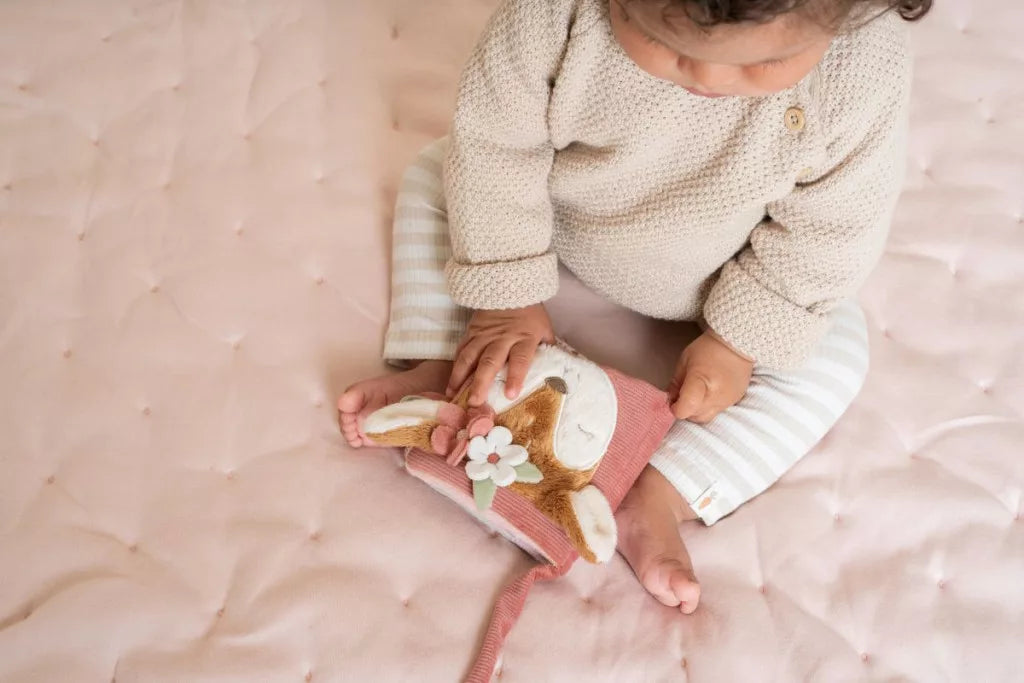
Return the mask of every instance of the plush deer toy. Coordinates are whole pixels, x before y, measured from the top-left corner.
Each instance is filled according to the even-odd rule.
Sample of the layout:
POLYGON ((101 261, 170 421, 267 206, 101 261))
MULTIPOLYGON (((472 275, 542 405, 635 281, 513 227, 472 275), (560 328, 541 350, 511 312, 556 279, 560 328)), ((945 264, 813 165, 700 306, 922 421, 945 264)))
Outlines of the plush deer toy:
MULTIPOLYGON (((617 405, 615 390, 607 374, 600 367, 564 349, 546 345, 540 349, 528 373, 520 398, 513 402, 504 397, 504 370, 499 376, 483 408, 467 409, 468 390, 464 389, 451 404, 434 397, 411 397, 371 414, 363 427, 368 437, 378 444, 409 447, 444 458, 449 467, 465 469, 462 478, 472 481, 473 499, 478 512, 486 516, 499 487, 524 498, 565 532, 580 556, 591 562, 606 562, 615 551, 617 536, 612 509, 603 493, 590 482, 608 447, 616 425, 617 405)), ((539 550, 496 520, 488 520, 534 554, 539 550)))
POLYGON ((483 407, 467 408, 468 389, 464 388, 451 403, 435 395, 409 397, 370 414, 363 425, 364 434, 379 445, 406 446, 406 470, 456 502, 540 560, 540 564, 508 586, 499 598, 477 659, 466 680, 489 681, 503 641, 524 606, 529 587, 537 580, 554 578, 567 572, 577 555, 591 562, 605 562, 614 555, 617 537, 614 512, 674 420, 665 393, 641 381, 597 365, 561 345, 540 347, 529 369, 520 397, 512 401, 504 396, 505 371, 500 372, 483 407))

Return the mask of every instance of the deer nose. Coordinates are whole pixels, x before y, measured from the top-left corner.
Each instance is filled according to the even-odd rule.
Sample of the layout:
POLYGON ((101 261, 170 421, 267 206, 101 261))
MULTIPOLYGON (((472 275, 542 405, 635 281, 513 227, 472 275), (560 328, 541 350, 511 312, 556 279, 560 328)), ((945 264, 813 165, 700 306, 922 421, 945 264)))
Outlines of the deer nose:
POLYGON ((555 391, 564 395, 568 393, 568 387, 565 381, 560 377, 548 377, 545 381, 546 385, 555 391))

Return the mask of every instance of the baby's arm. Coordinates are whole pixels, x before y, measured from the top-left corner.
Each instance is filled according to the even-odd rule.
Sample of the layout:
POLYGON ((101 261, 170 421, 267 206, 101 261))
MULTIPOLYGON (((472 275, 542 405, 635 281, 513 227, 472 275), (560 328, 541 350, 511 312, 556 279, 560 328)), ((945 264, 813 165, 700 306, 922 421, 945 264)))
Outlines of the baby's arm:
POLYGON ((767 206, 768 219, 752 231, 748 247, 725 265, 706 302, 703 313, 710 328, 733 347, 766 367, 787 368, 801 365, 826 331, 830 313, 839 302, 854 296, 882 253, 902 183, 911 62, 902 39, 893 35, 893 42, 877 60, 877 77, 870 86, 857 87, 839 82, 826 83, 822 127, 831 132, 826 149, 827 157, 807 181, 798 185, 788 196, 767 206))
POLYGON ((827 158, 812 176, 786 197, 767 206, 769 218, 752 232, 748 247, 725 265, 705 304, 704 313, 709 330, 683 353, 673 386, 681 388, 674 409, 678 417, 706 421, 744 396, 750 376, 744 372, 745 358, 768 368, 789 368, 801 365, 825 333, 831 312, 840 301, 853 297, 882 252, 902 180, 910 80, 910 60, 903 31, 896 30, 885 45, 877 45, 876 76, 869 87, 850 87, 840 78, 826 79, 823 128, 832 132, 826 151, 827 158))
POLYGON ((547 184, 554 154, 546 121, 551 86, 559 67, 572 19, 573 2, 569 0, 510 0, 501 5, 486 28, 466 67, 461 81, 444 174, 453 257, 446 269, 449 293, 456 304, 476 311, 458 352, 449 388, 455 390, 477 369, 471 391, 472 403, 482 402, 496 373, 512 355, 506 390, 510 397, 516 396, 538 343, 551 340, 550 323, 541 303, 554 296, 558 286, 557 259, 551 248, 553 214, 547 184))

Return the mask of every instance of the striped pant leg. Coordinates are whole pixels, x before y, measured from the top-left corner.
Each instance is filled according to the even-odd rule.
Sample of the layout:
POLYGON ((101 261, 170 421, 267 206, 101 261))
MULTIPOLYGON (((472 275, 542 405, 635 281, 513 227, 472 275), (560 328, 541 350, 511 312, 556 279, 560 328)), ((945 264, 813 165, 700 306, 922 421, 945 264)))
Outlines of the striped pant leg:
POLYGON ((808 361, 799 369, 783 372, 772 372, 755 368, 753 380, 745 398, 706 425, 680 421, 675 423, 650 463, 676 487, 701 519, 709 526, 771 486, 820 440, 834 425, 852 402, 862 386, 868 367, 868 340, 864 316, 858 305, 849 300, 833 311, 830 329, 808 361))
POLYGON ((384 358, 400 366, 404 361, 430 359, 451 360, 462 337, 471 312, 456 305, 447 293, 444 268, 451 255, 448 224, 442 176, 442 167, 447 148, 447 138, 442 138, 427 146, 404 174, 397 198, 393 228, 392 277, 390 317, 385 341, 384 358))

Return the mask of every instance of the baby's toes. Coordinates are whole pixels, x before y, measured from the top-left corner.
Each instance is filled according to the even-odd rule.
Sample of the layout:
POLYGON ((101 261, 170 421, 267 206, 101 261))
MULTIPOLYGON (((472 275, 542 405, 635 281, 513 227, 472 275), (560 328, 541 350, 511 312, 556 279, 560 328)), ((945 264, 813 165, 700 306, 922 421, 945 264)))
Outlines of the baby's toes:
POLYGON ((670 581, 673 593, 679 601, 680 610, 685 614, 692 614, 696 609, 698 605, 701 591, 700 586, 691 572, 681 568, 674 571, 670 581))
POLYGON ((338 409, 341 414, 354 416, 360 412, 366 405, 369 398, 367 390, 363 386, 363 382, 348 388, 341 396, 338 400, 338 409))

